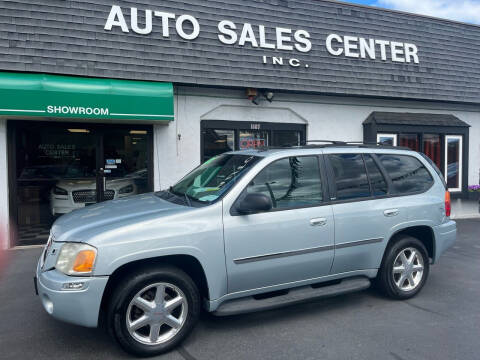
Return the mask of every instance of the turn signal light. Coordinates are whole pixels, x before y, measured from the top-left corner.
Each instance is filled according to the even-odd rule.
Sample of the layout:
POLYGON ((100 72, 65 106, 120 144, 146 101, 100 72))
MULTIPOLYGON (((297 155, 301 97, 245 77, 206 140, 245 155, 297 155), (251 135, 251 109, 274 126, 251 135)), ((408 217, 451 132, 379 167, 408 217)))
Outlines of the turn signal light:
POLYGON ((91 272, 93 269, 93 267, 96 255, 95 251, 91 250, 82 250, 84 251, 80 251, 77 255, 73 266, 73 270, 76 272, 91 272))
POLYGON ((445 215, 448 217, 450 217, 451 213, 451 200, 449 191, 446 191, 445 194, 445 215))

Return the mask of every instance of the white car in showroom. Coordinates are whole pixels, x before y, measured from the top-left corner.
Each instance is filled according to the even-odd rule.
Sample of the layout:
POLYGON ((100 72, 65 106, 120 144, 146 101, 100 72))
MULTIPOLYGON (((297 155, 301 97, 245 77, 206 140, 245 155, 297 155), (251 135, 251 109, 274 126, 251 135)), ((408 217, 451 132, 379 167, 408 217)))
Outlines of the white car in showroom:
MULTIPOLYGON (((50 204, 52 215, 57 216, 62 215, 97 202, 96 187, 96 178, 87 178, 85 179, 64 179, 57 182, 50 192, 50 204)), ((138 187, 135 181, 135 177, 127 177, 111 179, 106 179, 104 195, 104 200, 110 200, 117 199, 133 195, 138 193, 138 187)))

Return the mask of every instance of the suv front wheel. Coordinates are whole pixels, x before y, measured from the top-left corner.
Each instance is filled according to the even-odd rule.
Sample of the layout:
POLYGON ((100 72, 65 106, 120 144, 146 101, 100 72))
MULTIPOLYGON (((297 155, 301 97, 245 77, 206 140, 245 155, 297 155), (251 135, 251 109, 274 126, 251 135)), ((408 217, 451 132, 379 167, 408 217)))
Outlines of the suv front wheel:
POLYGON ((415 238, 410 236, 403 236, 391 245, 388 246, 378 276, 378 284, 383 292, 388 296, 395 299, 408 299, 414 296, 421 290, 425 283, 429 272, 429 259, 427 251, 422 242, 415 238))
POLYGON ((181 342, 193 328, 199 318, 200 310, 200 297, 197 287, 191 278, 180 269, 172 267, 164 267, 160 268, 147 268, 132 275, 120 283, 112 295, 110 302, 108 318, 109 330, 120 344, 127 352, 140 356, 153 356, 169 351, 181 342))

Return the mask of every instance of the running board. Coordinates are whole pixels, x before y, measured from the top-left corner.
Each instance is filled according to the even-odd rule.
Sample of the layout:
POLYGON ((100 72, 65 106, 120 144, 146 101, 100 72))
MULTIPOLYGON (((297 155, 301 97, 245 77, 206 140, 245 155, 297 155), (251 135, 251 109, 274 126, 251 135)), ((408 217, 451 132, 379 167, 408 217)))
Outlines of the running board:
POLYGON ((337 284, 314 288, 311 286, 304 286, 291 289, 285 294, 257 300, 251 296, 227 301, 219 306, 219 308, 211 314, 218 316, 227 316, 245 313, 269 310, 285 306, 308 301, 315 299, 326 298, 349 293, 366 289, 371 286, 370 280, 365 277, 346 278, 337 284))

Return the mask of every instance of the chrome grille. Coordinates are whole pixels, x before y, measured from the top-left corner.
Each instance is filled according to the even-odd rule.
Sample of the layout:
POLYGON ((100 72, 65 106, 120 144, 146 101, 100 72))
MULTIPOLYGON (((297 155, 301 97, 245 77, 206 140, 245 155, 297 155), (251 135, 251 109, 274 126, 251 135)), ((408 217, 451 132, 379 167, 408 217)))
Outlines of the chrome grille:
MULTIPOLYGON (((72 192, 73 200, 76 203, 93 203, 97 201, 96 196, 96 190, 91 190, 87 189, 85 190, 80 190, 74 191, 72 192)), ((106 190, 104 193, 104 199, 107 200, 111 200, 113 199, 115 194, 114 190, 106 190)))
POLYGON ((114 198, 115 193, 114 190, 105 190, 104 195, 104 200, 113 200, 114 198))

